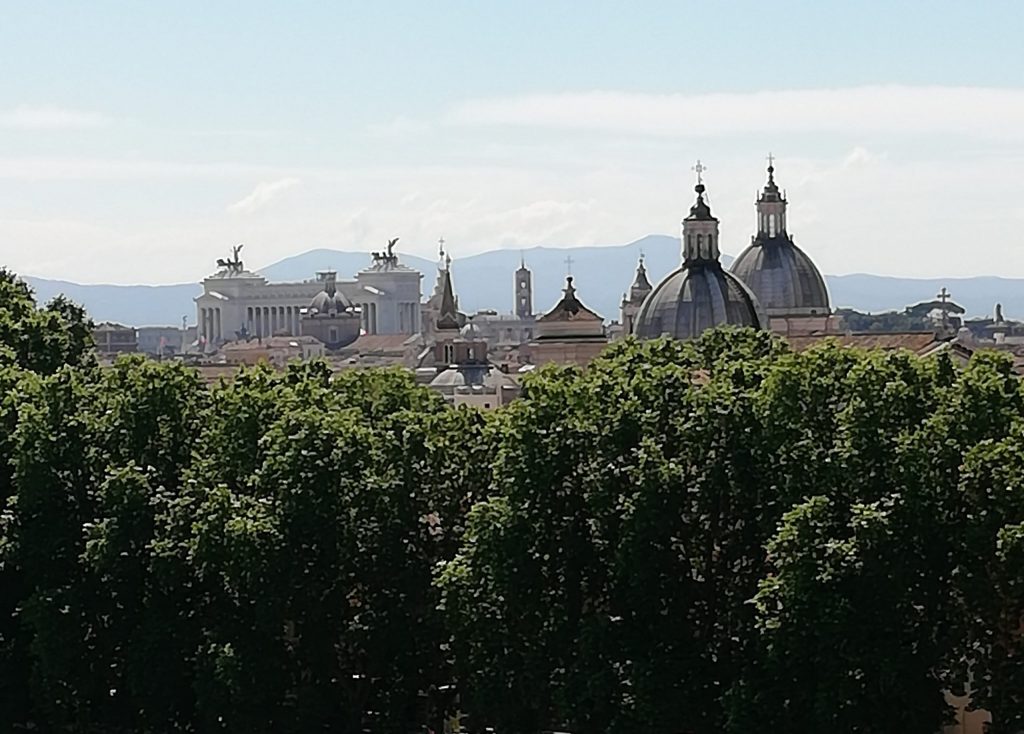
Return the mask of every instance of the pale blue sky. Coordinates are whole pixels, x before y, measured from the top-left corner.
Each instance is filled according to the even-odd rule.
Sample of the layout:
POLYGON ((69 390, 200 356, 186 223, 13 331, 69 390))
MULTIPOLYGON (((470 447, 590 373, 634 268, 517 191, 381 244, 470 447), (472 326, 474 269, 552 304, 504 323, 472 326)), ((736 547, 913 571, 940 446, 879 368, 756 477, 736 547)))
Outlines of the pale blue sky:
POLYGON ((1024 275, 1024 208, 1017 190, 1024 159, 1024 7, 1015 2, 589 2, 263 2, 0 2, 0 261, 29 274, 91 281, 166 282, 200 278, 231 244, 243 240, 255 266, 314 247, 375 248, 389 234, 423 256, 443 234, 458 255, 501 246, 619 244, 653 232, 674 234, 691 197, 693 158, 708 162, 708 184, 728 252, 739 252, 751 234, 753 194, 763 179, 763 159, 769 148, 778 155, 778 178, 790 191, 792 230, 825 271, 937 275, 984 273, 1024 275))

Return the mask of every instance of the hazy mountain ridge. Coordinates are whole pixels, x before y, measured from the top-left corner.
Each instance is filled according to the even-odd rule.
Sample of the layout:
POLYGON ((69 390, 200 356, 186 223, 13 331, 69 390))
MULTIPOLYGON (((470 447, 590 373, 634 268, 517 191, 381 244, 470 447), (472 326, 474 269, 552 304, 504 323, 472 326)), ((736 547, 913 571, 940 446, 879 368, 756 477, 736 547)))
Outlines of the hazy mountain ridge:
MULTIPOLYGON (((534 274, 534 311, 544 312, 558 300, 570 267, 581 300, 608 320, 617 319, 620 300, 633 281, 638 257, 643 252, 652 284, 679 265, 679 238, 653 234, 626 245, 562 248, 540 246, 521 250, 494 250, 461 258, 454 251, 453 280, 462 310, 471 313, 483 308, 506 312, 512 309, 513 274, 522 258, 534 274)), ((954 300, 965 307, 970 317, 991 314, 995 302, 1002 302, 1007 317, 1024 316, 1024 280, 989 276, 915 279, 865 274, 825 276, 834 305, 866 311, 900 310, 907 305, 933 299, 943 285, 951 291, 954 300)), ((86 307, 94 320, 140 325, 180 324, 183 316, 195 322, 194 298, 202 291, 200 283, 156 286, 80 284, 59 280, 25 277, 43 302, 62 292, 86 307)), ((344 279, 370 264, 369 254, 320 248, 287 258, 258 271, 272 281, 299 281, 313 279, 317 270, 334 269, 344 279)), ((422 290, 426 298, 433 290, 438 264, 420 257, 399 253, 401 262, 423 273, 422 290)), ((723 255, 723 263, 730 264, 731 256, 723 255)))

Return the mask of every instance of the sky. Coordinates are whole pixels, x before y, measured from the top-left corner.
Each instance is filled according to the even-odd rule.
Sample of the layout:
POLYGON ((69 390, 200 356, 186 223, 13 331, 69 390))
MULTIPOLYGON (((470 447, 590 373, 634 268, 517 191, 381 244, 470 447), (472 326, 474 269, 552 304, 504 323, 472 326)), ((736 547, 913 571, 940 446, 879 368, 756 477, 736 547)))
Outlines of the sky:
POLYGON ((825 272, 933 277, 988 274, 1024 277, 1024 43, 1024 8, 1015 2, 812 2, 564 1, 226 2, 26 2, 0 0, 0 263, 23 274, 84 282, 165 283, 198 281, 240 241, 249 266, 259 267, 313 248, 378 251, 390 237, 400 237, 399 250, 432 258, 442 236, 454 258, 492 249, 627 243, 652 233, 675 234, 693 199, 694 163, 699 158, 725 253, 737 254, 749 241, 768 152, 775 154, 776 180, 788 191, 790 232, 825 272))

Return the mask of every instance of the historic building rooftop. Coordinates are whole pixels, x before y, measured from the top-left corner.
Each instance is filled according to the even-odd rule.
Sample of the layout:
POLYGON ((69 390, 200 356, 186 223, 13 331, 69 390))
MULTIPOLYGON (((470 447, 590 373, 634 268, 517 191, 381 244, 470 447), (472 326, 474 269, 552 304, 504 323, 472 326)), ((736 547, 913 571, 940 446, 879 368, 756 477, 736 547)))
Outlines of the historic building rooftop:
POLYGON ((705 198, 706 189, 702 179, 704 168, 699 161, 694 169, 697 173, 696 200, 682 224, 683 263, 681 267, 664 278, 645 300, 636 319, 635 335, 646 339, 669 336, 679 339, 694 339, 707 329, 723 325, 747 326, 759 329, 767 329, 767 320, 755 296, 742 280, 722 267, 720 260, 718 220, 714 217, 705 198))
POLYGON ((795 244, 787 229, 787 199, 775 182, 773 160, 769 156, 768 180, 756 203, 757 213, 757 231, 750 244, 737 258, 729 269, 744 282, 756 296, 768 316, 794 317, 827 315, 830 311, 829 298, 824 279, 810 257, 795 244))

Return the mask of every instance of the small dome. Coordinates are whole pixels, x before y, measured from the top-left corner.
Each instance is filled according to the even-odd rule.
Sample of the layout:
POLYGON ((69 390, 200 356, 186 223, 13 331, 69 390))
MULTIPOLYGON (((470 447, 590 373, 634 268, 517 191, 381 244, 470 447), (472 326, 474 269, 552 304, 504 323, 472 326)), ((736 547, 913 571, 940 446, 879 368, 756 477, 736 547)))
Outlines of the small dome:
POLYGON ((505 388, 514 389, 518 389, 519 385, 510 375, 498 369, 491 369, 486 376, 483 381, 484 386, 500 390, 505 388))
POLYGON ((784 232, 773 238, 759 237, 737 257, 729 270, 750 288, 768 314, 812 315, 827 314, 830 310, 828 293, 823 277, 813 262, 784 232))
POLYGON ((311 315, 323 314, 323 315, 343 313, 349 310, 352 306, 351 302, 342 294, 336 291, 332 294, 325 291, 320 291, 313 299, 310 304, 309 309, 311 315))
POLYGON ((479 340, 484 339, 483 331, 478 324, 471 320, 466 323, 460 330, 460 336, 465 339, 470 339, 479 340))
POLYGON ((645 300, 638 315, 635 332, 639 338, 648 339, 667 335, 679 339, 695 338, 708 329, 723 325, 746 326, 761 329, 767 328, 767 321, 756 298, 740 279, 722 268, 717 261, 688 262, 666 277, 645 300))
POLYGON ((430 386, 435 387, 448 387, 452 388, 466 385, 467 383, 464 373, 455 367, 449 367, 441 372, 430 382, 430 386))

